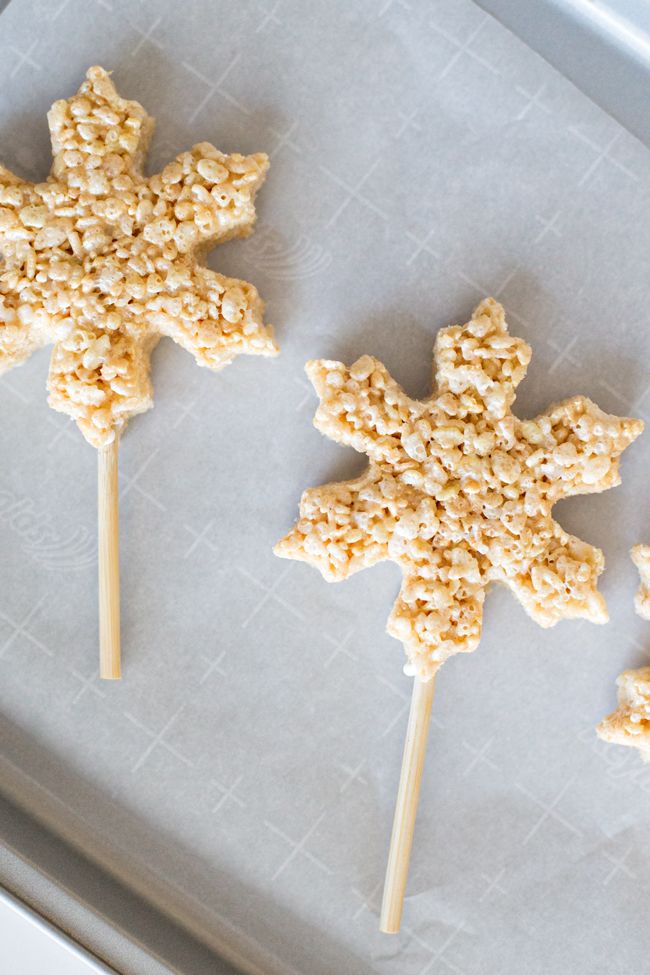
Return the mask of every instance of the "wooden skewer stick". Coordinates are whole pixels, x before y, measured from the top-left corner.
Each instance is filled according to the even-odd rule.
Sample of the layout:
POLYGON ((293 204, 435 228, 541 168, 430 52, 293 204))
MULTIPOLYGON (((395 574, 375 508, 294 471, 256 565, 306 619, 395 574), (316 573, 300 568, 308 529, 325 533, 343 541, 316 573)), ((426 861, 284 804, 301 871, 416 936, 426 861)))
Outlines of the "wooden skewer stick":
POLYGON ((380 922, 380 930, 385 933, 399 933, 412 845, 434 690, 435 680, 421 681, 416 677, 414 681, 397 798, 391 837, 383 894, 380 922))
POLYGON ((118 435, 110 445, 98 450, 98 545, 99 567, 99 616, 100 638, 100 677, 106 679, 119 679, 121 675, 120 644, 119 540, 118 452, 120 448, 118 435))

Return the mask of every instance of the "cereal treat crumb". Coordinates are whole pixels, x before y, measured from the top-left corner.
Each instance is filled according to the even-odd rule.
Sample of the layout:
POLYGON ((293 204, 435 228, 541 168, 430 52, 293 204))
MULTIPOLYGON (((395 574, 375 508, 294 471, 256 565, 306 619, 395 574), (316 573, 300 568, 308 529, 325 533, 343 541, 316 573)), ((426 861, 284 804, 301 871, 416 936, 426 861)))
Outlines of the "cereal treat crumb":
POLYGON ((502 307, 491 298, 479 304, 469 323, 440 330, 434 350, 436 394, 424 402, 409 399, 381 363, 367 354, 349 367, 337 361, 310 361, 306 370, 321 400, 314 425, 329 438, 368 454, 370 465, 358 479, 306 490, 301 500, 299 521, 274 550, 279 556, 306 561, 319 568, 325 578, 334 582, 387 558, 402 568, 403 584, 387 626, 390 634, 402 641, 414 673, 426 681, 450 655, 474 650, 479 642, 484 596, 489 583, 500 582, 509 587, 533 619, 546 628, 563 618, 582 617, 599 623, 607 620, 605 603, 597 588, 597 578, 605 565, 601 551, 567 534, 550 516, 553 503, 570 495, 602 491, 619 483, 618 456, 643 431, 642 421, 607 415, 587 398, 576 396, 550 408, 534 420, 521 421, 510 412, 517 385, 525 375, 532 351, 525 342, 509 335, 502 307))
POLYGON ((637 614, 646 620, 650 620, 650 546, 640 544, 633 547, 630 552, 632 560, 639 570, 640 580, 640 585, 635 597, 634 603, 637 614))
POLYGON ((37 347, 54 343, 48 383, 50 405, 74 418, 88 441, 98 448, 111 442, 131 417, 153 405, 148 363, 151 349, 163 334, 192 353, 199 364, 218 370, 240 353, 276 355, 272 327, 262 324, 263 305, 253 285, 217 274, 198 263, 212 246, 234 237, 248 236, 255 220, 254 199, 269 166, 266 155, 225 155, 208 143, 199 143, 167 165, 160 174, 146 178, 141 167, 154 122, 139 103, 120 98, 106 70, 92 66, 76 96, 55 103, 48 115, 53 155, 52 171, 45 182, 33 185, 0 168, 0 373, 24 361, 37 347))
POLYGON ((637 747, 644 761, 650 761, 650 667, 644 667, 636 670, 627 670, 617 678, 618 694, 618 709, 598 724, 597 733, 602 740, 612 743, 637 747))

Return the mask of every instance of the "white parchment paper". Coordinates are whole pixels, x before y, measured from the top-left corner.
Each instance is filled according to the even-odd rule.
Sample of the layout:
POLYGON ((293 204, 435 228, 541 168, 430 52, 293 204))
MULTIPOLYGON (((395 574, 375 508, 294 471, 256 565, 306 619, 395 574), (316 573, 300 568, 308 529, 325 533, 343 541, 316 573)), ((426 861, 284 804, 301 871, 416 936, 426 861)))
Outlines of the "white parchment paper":
POLYGON ((535 354, 515 407, 525 417, 572 393, 585 393, 609 411, 650 417, 648 282, 650 179, 648 151, 492 19, 466 0, 301 3, 294 0, 237 3, 104 0, 13 0, 0 18, 0 159, 24 177, 42 179, 50 166, 46 111, 54 100, 74 93, 90 63, 112 68, 120 92, 141 101, 158 120, 150 171, 196 141, 210 140, 226 151, 268 151, 273 166, 259 199, 256 235, 213 251, 210 266, 257 284, 283 347, 279 360, 240 359, 218 376, 198 369, 184 351, 164 341, 154 355, 155 410, 132 422, 121 447, 124 680, 110 685, 97 680, 96 457, 73 425, 46 406, 47 349, 0 381, 0 682, 4 786, 38 801, 58 827, 251 971, 404 975, 646 971, 648 952, 650 772, 632 751, 599 744, 592 726, 614 706, 616 673, 647 661, 650 628, 632 613, 636 574, 626 550, 650 535, 648 434, 624 456, 622 488, 560 504, 555 513, 566 529, 605 549, 608 565, 601 584, 612 614, 608 627, 568 622, 542 632, 504 590, 490 593, 480 650, 447 663, 439 679, 402 934, 391 939, 378 933, 378 910, 410 691, 399 645, 383 632, 398 585, 397 568, 386 563, 333 587, 307 566, 277 561, 270 548, 292 523, 304 487, 358 473, 365 460, 321 437, 310 425, 316 401, 302 373, 306 358, 377 355, 413 396, 428 393, 434 335, 440 326, 464 319, 485 293, 504 301, 513 332, 531 342, 535 354))

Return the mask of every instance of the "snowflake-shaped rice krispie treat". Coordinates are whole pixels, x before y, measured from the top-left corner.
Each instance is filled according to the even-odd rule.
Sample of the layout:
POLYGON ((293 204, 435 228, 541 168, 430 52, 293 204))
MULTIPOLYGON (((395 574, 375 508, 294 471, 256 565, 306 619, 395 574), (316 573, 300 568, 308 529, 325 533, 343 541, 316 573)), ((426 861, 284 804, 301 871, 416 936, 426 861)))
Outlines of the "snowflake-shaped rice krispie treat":
MULTIPOLYGON (((600 738, 611 743, 637 747, 644 761, 650 761, 650 666, 638 669, 625 671, 617 678, 618 694, 618 708, 598 725, 596 731, 600 738)), ((643 619, 650 620, 650 546, 639 544, 631 549, 630 554, 639 571, 640 585, 634 600, 635 610, 643 619)))
POLYGON ((650 761, 650 666, 638 669, 625 671, 617 677, 618 697, 618 708, 597 726, 597 733, 605 742, 636 747, 644 761, 650 761))
POLYGON ((483 601, 487 587, 495 581, 508 586, 534 620, 547 628, 563 618, 581 617, 600 623, 608 619, 604 600, 596 585, 605 560, 598 549, 566 533, 550 514, 554 503, 567 496, 601 491, 619 483, 618 456, 643 430, 642 421, 607 415, 586 397, 576 396, 553 406, 535 419, 523 421, 510 413, 517 385, 524 377, 532 352, 525 342, 509 335, 502 307, 491 298, 480 303, 468 324, 441 329, 435 344, 435 394, 425 402, 410 399, 380 362, 367 354, 350 366, 322 359, 308 363, 307 372, 321 400, 314 425, 330 438, 367 454, 370 462, 364 474, 353 480, 309 489, 302 496, 299 522, 274 549, 279 556, 304 560, 319 568, 326 580, 336 581, 387 558, 402 568, 403 584, 387 626, 389 632, 403 643, 414 674, 428 680, 451 654, 475 650, 480 638, 483 601))
POLYGON ((650 546, 641 544, 638 544, 631 549, 630 554, 633 561, 639 570, 640 582, 639 588, 636 594, 634 603, 637 614, 646 620, 650 620, 650 546))
POLYGON ((142 164, 154 122, 138 102, 121 99, 105 70, 92 66, 77 95, 55 103, 48 115, 53 155, 52 171, 45 182, 32 185, 0 167, 0 373, 24 361, 37 347, 54 343, 48 382, 50 406, 74 417, 87 440, 97 448, 111 443, 130 417, 153 405, 148 365, 151 349, 162 335, 168 336, 192 354, 200 365, 219 370, 239 353, 273 355, 277 352, 271 327, 262 324, 263 305, 253 285, 217 274, 200 264, 212 246, 250 233, 255 219, 254 197, 267 174, 267 155, 225 155, 208 143, 197 144, 150 178, 143 175, 142 164))

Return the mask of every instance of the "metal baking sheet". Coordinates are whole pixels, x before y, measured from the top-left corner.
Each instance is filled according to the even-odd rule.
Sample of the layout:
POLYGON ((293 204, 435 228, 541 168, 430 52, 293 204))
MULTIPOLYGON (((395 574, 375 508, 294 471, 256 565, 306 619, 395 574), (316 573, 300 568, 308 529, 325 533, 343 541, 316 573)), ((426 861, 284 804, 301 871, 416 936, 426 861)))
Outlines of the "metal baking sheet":
POLYGON ((6 959, 20 959, 21 975, 42 975, 42 971, 54 971, 59 975, 116 975, 107 968, 13 897, 0 890, 0 939, 2 956, 6 959))
MULTIPOLYGON (((0 18, 0 159, 26 178, 43 178, 50 162, 45 113, 52 101, 73 92, 92 62, 111 68, 121 93, 139 99, 159 121, 148 167, 153 171, 194 141, 210 140, 226 151, 268 151, 272 170, 260 195, 256 235, 213 252, 209 266, 257 284, 283 349, 278 360, 241 359, 217 376, 197 368, 185 353, 165 341, 154 353, 155 409, 130 424, 121 449, 124 680, 106 685, 98 681, 95 521, 96 459, 75 428, 45 405, 46 350, 0 381, 0 682, 3 791, 113 877, 113 881, 244 972, 402 975, 642 971, 648 951, 642 896, 647 888, 650 773, 633 752, 599 744, 592 726, 614 706, 614 676, 646 660, 650 631, 631 608, 637 578, 626 549, 649 535, 647 434, 627 452, 619 489, 559 504, 555 513, 566 529, 605 549, 609 626, 565 622, 549 632, 538 629, 504 590, 489 594, 481 648, 446 665, 439 680, 402 934, 391 938, 378 933, 378 909, 409 698, 400 646, 383 632, 399 579, 389 563, 330 587, 310 567, 276 561, 270 547, 292 522, 303 487, 358 473, 364 459, 322 438, 310 425, 316 401, 302 373, 305 359, 374 353, 413 396, 429 391, 432 343, 439 326, 464 319, 485 293, 504 301, 513 332, 530 341, 535 355, 515 407, 525 417, 572 393, 586 393, 608 411, 650 417, 647 255, 650 249, 649 150, 496 21, 470 2, 250 3, 13 0, 0 18)), ((199 961, 174 966, 193 975, 199 961)), ((139 958, 121 969, 143 971, 139 958)))
POLYGON ((531 0, 524 4, 514 0, 480 0, 480 5, 521 38, 642 141, 646 146, 650 146, 650 123, 644 102, 650 63, 650 6, 646 0, 531 0))

